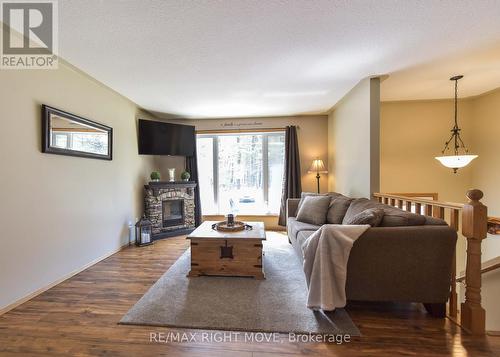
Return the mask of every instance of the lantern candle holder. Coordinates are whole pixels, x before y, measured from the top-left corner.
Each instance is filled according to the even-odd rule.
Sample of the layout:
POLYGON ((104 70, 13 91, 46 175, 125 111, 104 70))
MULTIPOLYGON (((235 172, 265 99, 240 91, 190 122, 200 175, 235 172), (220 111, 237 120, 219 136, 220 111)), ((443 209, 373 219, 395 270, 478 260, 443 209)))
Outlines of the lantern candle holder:
POLYGON ((136 240, 135 242, 137 246, 143 246, 153 244, 152 233, 152 222, 147 219, 145 213, 142 218, 136 223, 136 240))

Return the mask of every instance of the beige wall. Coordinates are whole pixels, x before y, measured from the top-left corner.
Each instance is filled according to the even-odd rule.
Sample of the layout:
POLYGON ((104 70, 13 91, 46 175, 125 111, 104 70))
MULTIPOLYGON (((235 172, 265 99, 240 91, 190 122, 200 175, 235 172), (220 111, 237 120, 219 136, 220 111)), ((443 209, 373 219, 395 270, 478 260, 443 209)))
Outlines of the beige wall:
MULTIPOLYGON (((497 90, 472 99, 472 115, 473 139, 471 145, 473 149, 480 157, 471 164, 472 174, 472 187, 481 189, 484 193, 484 197, 483 201, 488 207, 488 211, 490 216, 500 217, 500 165, 498 164, 500 151, 500 90, 497 90)), ((500 256, 500 236, 491 236, 483 242, 483 260, 488 260, 500 256)))
MULTIPOLYGON (((472 187, 481 189, 485 195, 483 201, 488 207, 489 216, 500 217, 500 166, 498 165, 500 149, 499 135, 500 131, 500 89, 472 99, 472 117, 473 136, 472 147, 479 156, 471 165, 472 171, 472 187)), ((487 312, 486 325, 486 330, 500 331, 500 306, 498 302, 500 298, 500 270, 484 274, 482 280, 483 286, 482 291, 483 305, 487 312)), ((489 235, 482 243, 482 261, 489 260, 500 256, 500 235, 489 235)))
POLYGON ((185 169, 185 165, 186 161, 185 157, 179 156, 161 156, 155 155, 151 156, 152 160, 153 169, 160 172, 161 180, 168 181, 169 179, 169 175, 168 168, 175 168, 175 174, 176 180, 180 180, 180 175, 185 169))
POLYGON ((368 79, 362 81, 349 92, 333 109, 328 118, 328 144, 329 170, 331 174, 329 180, 329 190, 339 192, 354 197, 370 197, 373 192, 379 191, 379 162, 380 158, 379 143, 379 123, 380 82, 378 78, 368 79))
MULTIPOLYGON (((441 200, 457 202, 464 202, 466 189, 471 185, 471 171, 476 163, 459 171, 457 174, 441 165, 434 157, 439 156, 445 142, 449 137, 453 119, 453 102, 448 100, 442 101, 425 101, 385 102, 381 104, 381 192, 438 192, 441 200)), ((466 143, 472 144, 472 134, 470 122, 471 108, 470 101, 461 101, 459 108, 460 113, 459 118, 463 131, 463 137, 466 143)))
POLYGON ((0 70, 0 115, 1 121, 0 140, 1 146, 0 155, 2 196, 0 202, 1 232, 0 267, 0 309, 116 250, 128 241, 127 223, 134 220, 142 213, 142 186, 151 167, 149 158, 138 156, 136 128, 136 117, 139 113, 137 106, 123 97, 70 66, 60 62, 59 70, 0 70), (114 131, 113 161, 109 161, 45 154, 41 153, 41 104, 46 104, 90 119, 112 127, 114 131))

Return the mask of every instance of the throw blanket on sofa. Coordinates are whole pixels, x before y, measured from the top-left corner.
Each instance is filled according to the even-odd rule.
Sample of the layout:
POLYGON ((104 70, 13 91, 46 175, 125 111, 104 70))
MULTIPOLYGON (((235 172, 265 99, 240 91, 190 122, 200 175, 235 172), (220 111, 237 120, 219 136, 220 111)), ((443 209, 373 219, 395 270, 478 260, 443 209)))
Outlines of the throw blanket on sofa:
POLYGON ((371 226, 369 225, 346 225, 326 224, 313 234, 303 243, 302 247, 304 258, 304 265, 303 265, 308 287, 308 294, 307 307, 313 309, 321 309, 326 311, 330 311, 336 308, 343 308, 346 304, 346 298, 345 289, 347 274, 347 265, 350 252, 354 242, 371 226))

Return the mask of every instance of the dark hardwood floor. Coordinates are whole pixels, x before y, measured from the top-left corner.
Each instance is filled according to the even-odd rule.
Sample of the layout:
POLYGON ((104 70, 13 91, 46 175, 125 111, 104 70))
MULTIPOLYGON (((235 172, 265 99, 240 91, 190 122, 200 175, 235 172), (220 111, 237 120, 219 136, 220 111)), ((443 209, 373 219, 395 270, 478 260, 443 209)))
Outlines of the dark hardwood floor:
POLYGON ((367 355, 396 356, 406 355, 417 356, 451 355, 458 356, 500 356, 500 337, 474 337, 461 333, 460 329, 447 319, 430 318, 419 305, 406 305, 362 303, 348 305, 349 313, 363 335, 343 344, 306 342, 289 342, 287 335, 281 335, 279 342, 205 342, 200 337, 201 331, 138 326, 117 325, 121 318, 182 253, 188 246, 183 236, 159 241, 154 245, 141 248, 129 247, 53 288, 0 317, 0 355, 9 355, 116 356, 148 356, 157 355, 180 356, 273 356, 296 355, 347 356, 367 355), (164 332, 166 338, 168 332, 197 332, 196 342, 150 342, 150 333, 164 332))

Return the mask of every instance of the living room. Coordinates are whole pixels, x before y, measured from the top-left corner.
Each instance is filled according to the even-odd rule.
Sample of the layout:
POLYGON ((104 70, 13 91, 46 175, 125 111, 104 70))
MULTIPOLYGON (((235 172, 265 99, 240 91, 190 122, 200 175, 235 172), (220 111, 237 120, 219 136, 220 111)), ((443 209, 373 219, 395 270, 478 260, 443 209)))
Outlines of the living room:
POLYGON ((0 354, 43 355, 345 355, 380 354, 498 355, 500 351, 499 269, 500 241, 499 169, 496 164, 500 108, 500 1, 365 1, 265 1, 247 2, 117 1, 78 1, 1 1, 2 49, 0 64, 1 162, 3 242, 0 256, 0 354))

